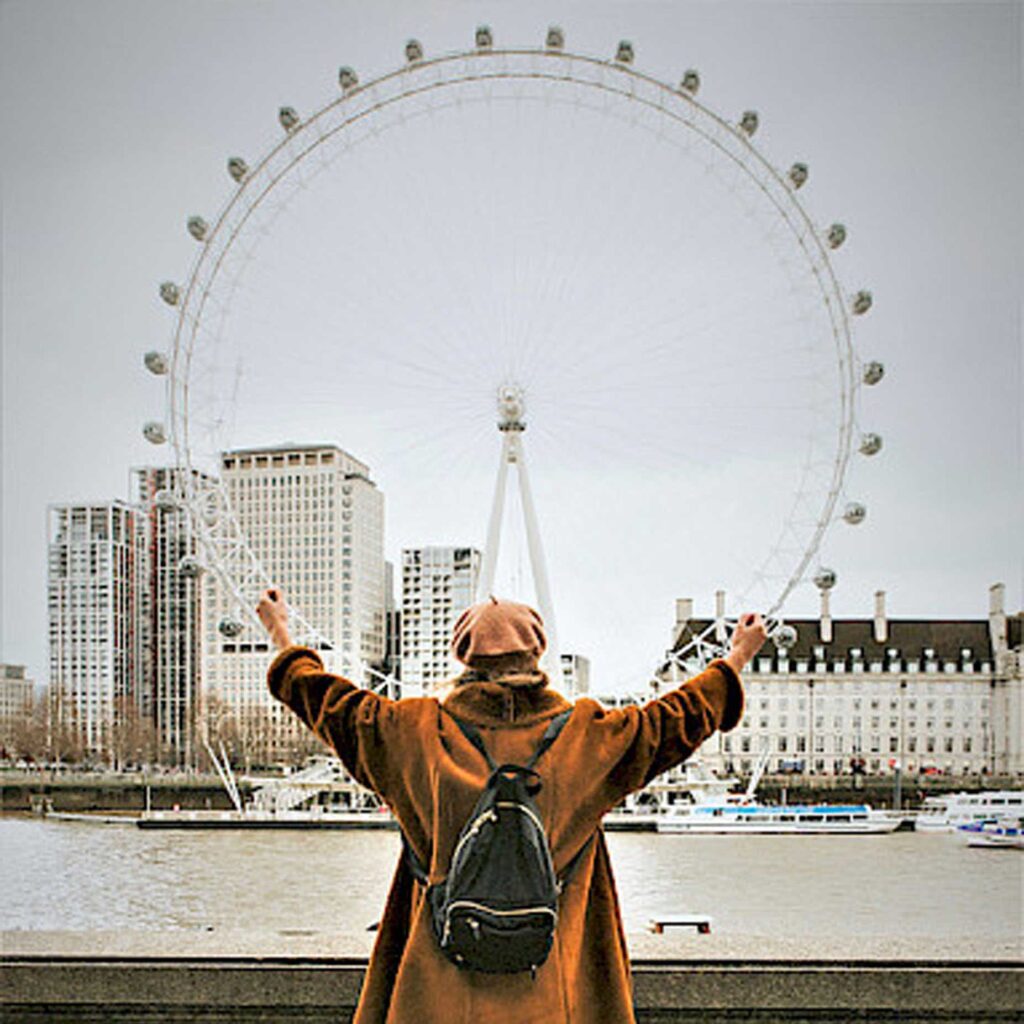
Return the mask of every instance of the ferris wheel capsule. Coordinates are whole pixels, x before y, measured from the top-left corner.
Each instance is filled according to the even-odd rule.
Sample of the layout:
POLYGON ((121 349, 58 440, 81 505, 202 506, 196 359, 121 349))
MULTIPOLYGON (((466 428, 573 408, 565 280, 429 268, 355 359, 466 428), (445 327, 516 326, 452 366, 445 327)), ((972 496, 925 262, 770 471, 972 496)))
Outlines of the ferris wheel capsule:
POLYGON ((478 49, 483 50, 490 50, 493 45, 493 35, 490 27, 486 25, 482 25, 476 28, 475 37, 475 44, 478 49))
POLYGON ((862 523, 866 517, 867 513, 866 506, 860 502, 852 501, 847 503, 844 509, 842 517, 845 522, 851 525, 856 525, 862 523))
POLYGON ((230 175, 234 181, 240 183, 245 179, 249 172, 248 166, 245 160, 239 157, 230 157, 227 163, 227 168, 230 175))
POLYGON ((145 354, 144 359, 144 363, 147 369, 156 376, 165 375, 168 371, 168 363, 164 353, 157 351, 150 351, 145 354))
POLYGON ((861 377, 865 384, 877 384, 885 375, 885 366, 873 360, 864 364, 864 371, 861 377))
POLYGON ((339 70, 339 85, 344 93, 348 93, 358 85, 358 76, 354 69, 348 66, 342 66, 339 70))
POLYGON ((177 570, 180 575, 187 579, 196 579, 201 575, 202 569, 202 565, 195 556, 185 555, 179 562, 177 566, 177 570))
POLYGON ((279 109, 278 117, 279 122, 286 132, 292 132, 300 125, 301 120, 297 112, 293 107, 288 106, 284 106, 279 109))
POLYGON ((187 223, 187 229, 190 235, 195 239, 201 241, 205 239, 208 229, 208 224, 201 216, 196 215, 189 217, 187 223))
POLYGON ((166 281, 160 284, 159 289, 159 293, 164 302, 172 306, 176 306, 180 299, 180 292, 178 287, 174 282, 166 281))
POLYGON ((166 443, 166 433, 164 425, 157 421, 150 421, 145 424, 143 428, 143 435, 149 442, 155 445, 160 445, 166 443))
POLYGON ((415 63, 423 59, 424 52, 421 43, 415 39, 409 39, 406 44, 405 49, 405 54, 406 58, 409 63, 415 63))
POLYGON ((689 69, 684 72, 680 85, 680 90, 695 96, 700 88, 700 77, 699 72, 695 69, 689 69))
POLYGON ((632 43, 626 39, 619 42, 615 58, 616 62, 624 64, 632 64, 634 57, 634 51, 632 43))
POLYGON ((229 639, 237 638, 243 631, 244 627, 242 623, 236 619, 226 617, 221 619, 218 625, 218 629, 222 636, 229 639))
POLYGON ((882 437, 876 433, 865 433, 861 438, 858 451, 865 456, 872 456, 878 453, 882 449, 883 445, 882 437))
POLYGON ((552 25, 548 28, 545 44, 547 49, 556 51, 560 51, 564 48, 565 42, 564 32, 561 27, 552 25))
POLYGON ((847 235, 847 229, 842 223, 833 223, 829 228, 827 234, 827 240, 828 244, 831 249, 838 249, 846 239, 847 235))
POLYGON ((837 574, 833 569, 826 567, 819 567, 814 576, 814 582, 818 589, 824 591, 830 590, 836 585, 837 579, 837 574))
POLYGON ((788 650, 795 646, 798 638, 798 633, 795 627, 788 624, 784 624, 774 631, 772 638, 777 649, 782 650, 788 650))
POLYGON ((740 120, 739 125, 740 129, 749 137, 754 135, 759 125, 759 116, 757 111, 749 110, 744 112, 740 120))
POLYGON ((809 168, 805 163, 797 162, 792 165, 788 173, 788 177, 794 189, 800 189, 806 182, 809 175, 809 168))
POLYGON ((866 290, 862 290, 857 292, 852 301, 852 312, 856 315, 862 315, 872 308, 873 302, 872 292, 866 290))

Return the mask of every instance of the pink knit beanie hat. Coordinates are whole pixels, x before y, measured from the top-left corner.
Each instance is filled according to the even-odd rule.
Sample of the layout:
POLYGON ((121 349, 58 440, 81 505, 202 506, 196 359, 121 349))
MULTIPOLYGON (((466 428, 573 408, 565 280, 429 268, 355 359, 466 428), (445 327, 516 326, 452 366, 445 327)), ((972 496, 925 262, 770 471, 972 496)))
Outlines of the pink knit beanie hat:
POLYGON ((539 657, 547 647, 542 617, 534 609, 522 604, 497 599, 492 596, 489 600, 471 606, 464 611, 454 626, 451 649, 457 659, 467 665, 475 657, 527 652, 539 657))

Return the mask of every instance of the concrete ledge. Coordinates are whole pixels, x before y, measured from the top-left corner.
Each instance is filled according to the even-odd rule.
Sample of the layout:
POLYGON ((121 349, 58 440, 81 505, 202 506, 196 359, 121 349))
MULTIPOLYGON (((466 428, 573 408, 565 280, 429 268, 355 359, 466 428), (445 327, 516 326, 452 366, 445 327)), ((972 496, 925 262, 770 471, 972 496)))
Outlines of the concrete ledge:
MULTIPOLYGON (((137 935, 134 954, 130 933, 108 943, 96 936, 50 934, 46 942, 39 933, 5 933, 1 962, 0 1015, 6 1024, 49 1022, 232 1022, 299 1021, 337 1024, 351 1020, 365 971, 364 936, 334 936, 332 943, 317 935, 250 936, 247 943, 181 933, 137 935), (162 954, 154 951, 163 944, 174 948, 162 954), (181 947, 193 944, 191 955, 181 947)), ((988 959, 962 959, 857 957, 822 959, 722 957, 702 938, 664 945, 643 941, 645 955, 633 961, 637 1020, 646 1024, 675 1022, 793 1024, 845 1024, 849 1022, 1007 1022, 1024 1020, 1024 972, 1019 957, 999 953, 988 959), (652 947, 665 955, 649 956, 652 947)))

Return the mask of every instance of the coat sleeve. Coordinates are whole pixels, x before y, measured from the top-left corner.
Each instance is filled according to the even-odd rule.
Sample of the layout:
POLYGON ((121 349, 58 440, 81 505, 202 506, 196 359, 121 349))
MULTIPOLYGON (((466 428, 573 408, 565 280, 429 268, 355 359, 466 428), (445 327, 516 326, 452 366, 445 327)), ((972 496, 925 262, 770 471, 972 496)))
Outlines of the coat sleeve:
POLYGON ((605 800, 610 808, 630 793, 641 788, 658 775, 684 761, 716 730, 729 731, 738 724, 743 711, 744 695, 740 678, 724 660, 715 660, 702 672, 671 692, 643 706, 605 712, 595 717, 593 727, 597 732, 598 748, 605 752, 607 772, 604 778, 605 800))
POLYGON ((402 701, 408 707, 400 709, 399 703, 357 686, 348 679, 327 672, 319 655, 308 647, 292 646, 281 651, 268 670, 268 684, 271 694, 287 706, 324 742, 336 752, 351 775, 362 785, 375 791, 390 804, 408 798, 407 774, 418 771, 417 756, 422 744, 412 738, 416 727, 416 705, 423 705, 423 701, 402 701))

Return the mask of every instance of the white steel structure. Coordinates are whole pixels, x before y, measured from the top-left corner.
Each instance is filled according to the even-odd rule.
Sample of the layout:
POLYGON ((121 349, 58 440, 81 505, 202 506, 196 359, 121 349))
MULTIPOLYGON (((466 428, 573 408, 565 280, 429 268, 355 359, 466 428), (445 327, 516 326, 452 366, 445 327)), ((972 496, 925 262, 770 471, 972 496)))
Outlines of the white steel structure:
MULTIPOLYGON (((284 444, 271 447, 235 450, 222 454, 221 481, 235 521, 244 534, 250 550, 273 582, 319 626, 321 640, 314 641, 329 664, 362 682, 362 666, 380 663, 384 655, 384 617, 383 496, 370 478, 369 466, 334 445, 284 444)), ((284 743, 295 732, 297 720, 270 697, 265 683, 269 649, 266 636, 225 630, 223 624, 241 621, 250 609, 239 608, 237 590, 225 587, 220 573, 207 574, 203 674, 205 690, 238 717, 265 709, 284 743)))
MULTIPOLYGON (((702 758, 719 772, 748 774, 762 749, 770 752, 769 771, 849 776, 854 763, 866 774, 892 774, 898 766, 903 772, 938 771, 948 774, 1024 774, 1021 740, 1024 729, 1021 700, 1024 686, 1020 665, 1022 616, 1007 617, 1002 608, 1002 586, 993 587, 993 611, 988 620, 889 619, 882 591, 877 595, 873 618, 833 619, 826 613, 816 620, 793 620, 796 637, 788 648, 766 647, 745 672, 746 707, 738 729, 726 735, 716 734, 701 749, 702 758)), ((705 631, 714 620, 689 617, 690 602, 680 602, 681 617, 676 626, 676 647, 686 650, 692 636, 705 631)), ((686 676, 687 669, 670 660, 662 677, 667 686, 686 676)))
POLYGON ((516 473, 537 605, 545 624, 547 646, 541 662, 550 671, 556 671, 561 664, 554 610, 535 505, 529 481, 522 435, 526 428, 525 396, 522 387, 508 383, 498 390, 498 428, 503 436, 498 471, 490 516, 483 564, 480 575, 477 599, 483 600, 493 593, 505 509, 508 472, 511 467, 516 473))
POLYGON ((401 634, 401 678, 403 685, 428 689, 449 679, 463 668, 452 655, 450 649, 453 627, 460 614, 473 602, 480 572, 481 556, 479 551, 470 547, 428 546, 423 548, 404 549, 402 553, 401 634))
MULTIPOLYGON (((429 221, 440 195, 418 195, 425 167, 396 146, 394 163, 416 168, 407 188, 387 191, 390 202, 408 194, 409 212, 425 219, 406 226, 401 246, 388 244, 379 259, 391 265, 406 248, 417 256, 395 280, 436 274, 404 307, 391 295, 375 295, 382 263, 372 263, 373 232, 362 247, 339 238, 323 288, 345 299, 336 335, 344 332, 352 308, 382 307, 381 318, 367 337, 339 348, 363 355, 354 399, 376 367, 386 385, 410 369, 428 338, 434 346, 398 395, 381 391, 375 410, 430 401, 430 388, 418 387, 430 374, 456 389, 510 387, 511 402, 549 398, 558 415, 575 402, 588 442, 615 442, 618 433, 688 403, 669 401, 654 415, 616 414, 615 399, 631 383, 653 401, 671 382, 691 377, 716 401, 678 431, 690 452, 748 442, 759 458, 773 436, 772 456, 789 460, 785 471, 768 473, 780 486, 778 520, 752 531, 759 546, 742 571, 756 570, 740 600, 766 611, 776 632, 787 596, 805 580, 828 590, 837 574, 815 564, 825 531, 837 519, 859 524, 867 508, 843 494, 853 451, 872 457, 882 448, 881 436, 858 430, 855 411, 862 386, 878 384, 885 372, 878 362, 861 363, 852 344, 852 321, 872 308, 871 292, 844 290, 832 261, 848 234, 842 223, 820 223, 800 202, 810 171, 800 160, 775 166, 752 143, 761 119, 753 109, 725 118, 697 99, 702 79, 692 67, 670 83, 635 69, 633 45, 625 40, 607 57, 568 52, 562 30, 552 26, 540 46, 496 46, 490 28, 479 28, 471 48, 434 57, 410 39, 403 67, 363 81, 351 66, 339 70, 340 94, 305 117, 289 106, 279 111, 283 137, 255 162, 232 156, 226 165, 235 188, 215 218, 190 217, 186 228, 201 248, 185 280, 161 284, 160 296, 176 313, 171 350, 146 354, 147 368, 168 378, 166 418, 145 424, 145 436, 154 443, 172 442, 180 467, 200 467, 218 446, 240 378, 224 343, 232 302, 264 236, 322 172, 358 162, 381 137, 422 135, 483 110, 472 131, 452 132, 452 145, 467 146, 453 188, 450 168, 437 176, 462 201, 463 224, 429 221), (693 163, 736 206, 739 216, 702 235, 699 228, 713 201, 694 212, 672 186, 643 232, 672 227, 658 243, 665 260, 634 279, 624 244, 636 231, 626 212, 612 218, 600 182, 590 204, 574 207, 598 166, 618 166, 629 147, 601 146, 621 132, 634 149, 650 143, 693 163), (807 422, 780 437, 787 415, 767 402, 759 429, 723 440, 725 388, 715 387, 715 354, 748 338, 752 374, 737 400, 744 409, 785 384, 807 408, 807 422), (741 240, 732 254, 690 251, 754 223, 773 273, 731 278, 719 323, 684 286, 697 278, 681 261, 692 256, 697 273, 730 273, 749 247, 741 240), (550 131, 513 153, 560 154, 496 185, 492 139, 472 150, 473 140, 511 108, 525 121, 558 112, 550 131), (552 181, 549 172, 585 146, 555 150, 561 135, 586 119, 595 124, 594 160, 569 181, 552 181), (497 295, 444 294, 458 268, 494 267, 497 295), (571 272, 584 255, 607 276, 583 289, 571 272), (495 202, 499 190, 525 179, 535 182, 535 192, 509 204, 495 202), (386 346, 409 334, 418 343, 394 354, 386 346), (479 320, 459 327, 455 312, 480 313, 479 320), (505 366, 486 366, 488 344, 505 366), (394 324, 395 309, 418 320, 394 324), (563 376, 537 384, 543 370, 563 376), (799 293, 799 308, 784 303, 799 293)), ((207 565, 235 602, 222 626, 228 638, 254 619, 255 596, 271 579, 224 488, 200 487, 186 474, 181 499, 200 537, 207 565)), ((509 465, 517 467, 534 585, 558 661, 554 612, 523 457, 521 429, 506 425, 482 579, 486 592, 497 562, 502 494, 509 465)), ((641 188, 630 178, 648 163, 638 157, 618 177, 630 181, 623 202, 679 179, 666 164, 664 176, 641 188)), ((720 651, 733 622, 723 609, 720 628, 694 640, 697 653, 720 651)), ((301 636, 317 642, 326 634, 314 611, 293 615, 301 636)), ((353 211, 376 182, 352 178, 346 196, 353 211)), ((722 363, 721 378, 735 383, 737 358, 722 363)), ((280 296, 280 279, 246 297, 280 296)), ((449 393, 437 402, 442 415, 454 415, 449 393)), ((240 350, 252 335, 240 331, 240 350)))
POLYGON ((75 732, 87 752, 101 756, 108 754, 115 722, 133 706, 140 710, 147 705, 148 661, 142 614, 147 602, 146 522, 135 506, 116 500, 106 502, 58 505, 49 507, 48 597, 50 698, 62 724, 75 732))

